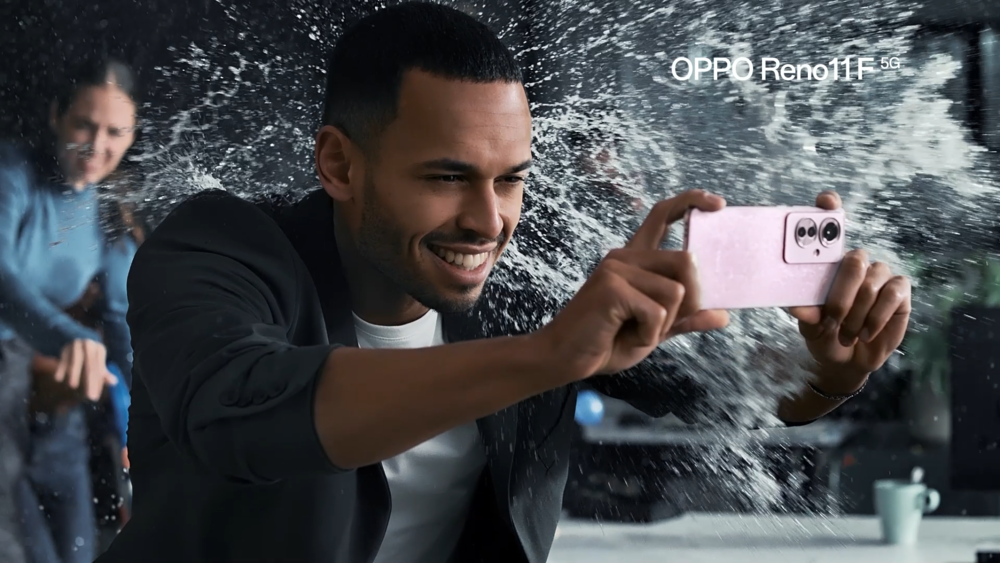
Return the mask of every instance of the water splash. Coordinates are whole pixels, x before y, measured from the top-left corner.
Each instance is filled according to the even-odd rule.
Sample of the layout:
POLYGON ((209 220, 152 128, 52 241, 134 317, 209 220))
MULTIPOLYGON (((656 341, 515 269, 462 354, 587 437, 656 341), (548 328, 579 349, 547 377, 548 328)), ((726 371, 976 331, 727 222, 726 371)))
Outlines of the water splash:
MULTIPOLYGON (((592 264, 609 249, 623 244, 652 202, 695 186, 719 193, 735 204, 809 204, 820 190, 838 190, 850 217, 850 240, 905 273, 914 254, 907 243, 917 237, 926 256, 937 260, 957 248, 985 248, 996 221, 997 183, 990 162, 962 122, 948 88, 964 71, 948 38, 928 39, 907 22, 916 4, 897 0, 824 2, 677 0, 624 5, 608 1, 565 1, 538 8, 513 19, 502 16, 521 8, 463 2, 458 6, 492 24, 529 66, 529 91, 534 101, 536 167, 526 196, 522 224, 493 283, 534 288, 544 306, 535 311, 519 311, 509 299, 495 304, 498 310, 518 311, 505 320, 517 329, 539 326, 583 283, 592 264), (673 59, 691 56, 777 58, 786 63, 814 65, 848 57, 899 58, 899 68, 876 69, 861 80, 778 81, 715 79, 679 81, 670 73, 673 59)), ((311 161, 313 132, 319 117, 324 57, 347 15, 299 0, 274 16, 316 48, 291 54, 260 43, 244 30, 229 40, 176 46, 174 63, 160 68, 162 90, 185 94, 185 109, 174 115, 149 115, 140 167, 144 178, 139 198, 165 209, 187 194, 221 186, 247 198, 265 192, 302 193, 315 187, 311 161)), ((665 348, 707 389, 706 422, 723 423, 719 444, 703 458, 714 485, 741 494, 752 508, 766 510, 778 503, 777 483, 761 462, 763 454, 744 427, 778 422, 767 415, 781 397, 801 387, 802 374, 794 365, 803 353, 794 323, 781 311, 738 312, 725 332, 673 339, 665 348)), ((925 311, 941 289, 932 286, 916 294, 925 311)), ((223 4, 234 23, 248 19, 238 8, 223 4)), ((680 245, 676 230, 667 245, 680 245)))

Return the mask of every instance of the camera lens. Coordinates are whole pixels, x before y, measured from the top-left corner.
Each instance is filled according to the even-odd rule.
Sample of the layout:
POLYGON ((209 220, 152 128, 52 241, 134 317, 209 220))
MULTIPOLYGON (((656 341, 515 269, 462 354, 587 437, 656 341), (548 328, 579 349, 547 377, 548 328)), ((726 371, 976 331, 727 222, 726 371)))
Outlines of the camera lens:
POLYGON ((835 219, 829 218, 822 222, 819 229, 821 243, 825 246, 830 246, 841 237, 841 228, 838 221, 835 219))
POLYGON ((835 240, 839 235, 839 226, 834 222, 830 222, 824 225, 822 234, 824 239, 827 241, 831 241, 835 240))
POLYGON ((793 232, 796 243, 801 247, 804 248, 814 243, 815 241, 817 231, 816 224, 812 219, 804 218, 798 221, 793 232))

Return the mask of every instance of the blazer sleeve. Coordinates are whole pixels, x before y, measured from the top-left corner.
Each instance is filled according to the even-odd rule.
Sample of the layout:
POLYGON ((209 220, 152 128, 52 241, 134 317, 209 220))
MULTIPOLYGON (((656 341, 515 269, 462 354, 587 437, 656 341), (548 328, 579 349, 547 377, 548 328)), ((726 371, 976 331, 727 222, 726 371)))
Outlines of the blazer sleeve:
POLYGON ((709 391, 659 348, 651 356, 639 364, 619 374, 592 377, 586 381, 587 385, 600 393, 626 402, 647 415, 657 418, 672 414, 688 424, 702 422, 709 391))
POLYGON ((324 452, 314 426, 313 405, 316 379, 333 347, 325 343, 301 347, 290 341, 301 308, 318 304, 304 300, 303 284, 309 283, 307 271, 278 225, 254 205, 219 191, 198 196, 178 206, 137 250, 128 278, 128 321, 132 337, 134 376, 144 385, 167 438, 183 453, 210 472, 238 482, 267 483, 293 476, 338 471, 324 452))
POLYGON ((638 365, 620 374, 592 378, 587 381, 596 391, 627 402, 650 416, 659 417, 672 413, 688 424, 748 429, 807 424, 803 423, 789 424, 777 418, 778 407, 782 399, 800 393, 811 374, 804 367, 812 360, 793 318, 782 310, 756 311, 736 311, 729 313, 734 330, 744 333, 744 339, 734 340, 732 332, 716 331, 687 335, 669 340, 638 365), (754 347, 745 341, 759 343, 754 347))

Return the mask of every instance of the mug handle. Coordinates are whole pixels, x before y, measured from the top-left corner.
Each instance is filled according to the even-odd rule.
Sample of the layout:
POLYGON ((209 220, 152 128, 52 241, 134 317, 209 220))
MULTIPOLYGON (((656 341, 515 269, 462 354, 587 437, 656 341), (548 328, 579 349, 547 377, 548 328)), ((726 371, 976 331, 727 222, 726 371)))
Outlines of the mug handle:
POLYGON ((928 488, 921 497, 924 499, 922 509, 925 514, 933 512, 939 507, 941 498, 939 493, 937 490, 928 488))

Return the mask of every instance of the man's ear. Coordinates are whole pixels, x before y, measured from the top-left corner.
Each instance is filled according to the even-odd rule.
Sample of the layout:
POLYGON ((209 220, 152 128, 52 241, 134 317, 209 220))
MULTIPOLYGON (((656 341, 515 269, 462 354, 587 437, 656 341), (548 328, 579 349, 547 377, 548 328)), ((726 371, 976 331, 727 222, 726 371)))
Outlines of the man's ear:
POLYGON ((354 190, 359 188, 363 179, 363 156, 358 147, 339 129, 330 125, 324 125, 317 134, 315 145, 315 162, 320 181, 327 193, 336 201, 346 202, 354 198, 354 190))

